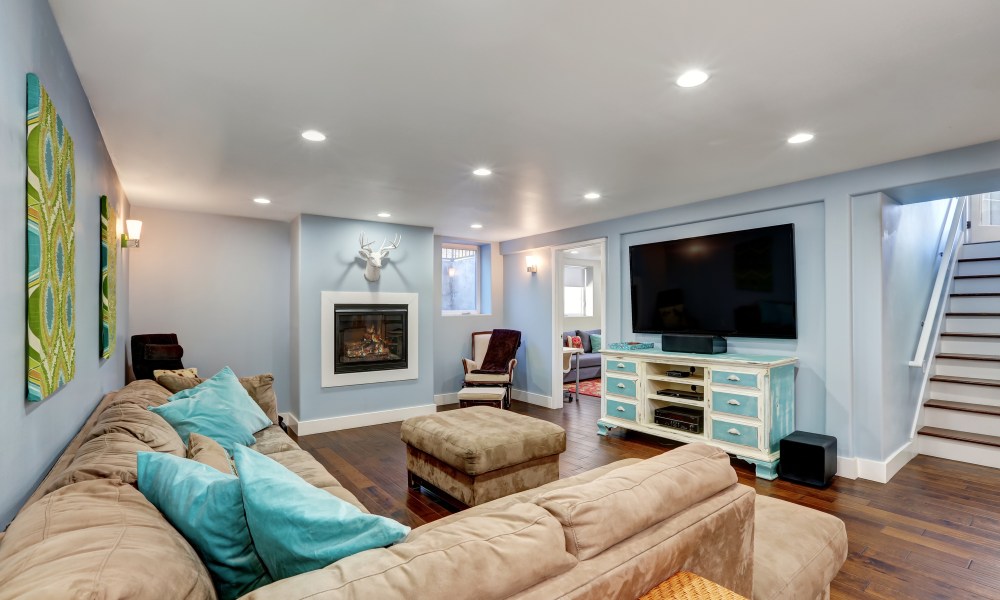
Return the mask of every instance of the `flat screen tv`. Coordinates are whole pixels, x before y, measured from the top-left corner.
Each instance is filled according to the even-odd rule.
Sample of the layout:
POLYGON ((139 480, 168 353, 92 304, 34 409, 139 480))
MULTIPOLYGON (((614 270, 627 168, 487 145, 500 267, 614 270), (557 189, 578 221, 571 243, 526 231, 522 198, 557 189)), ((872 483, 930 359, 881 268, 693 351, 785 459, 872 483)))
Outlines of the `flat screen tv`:
POLYGON ((631 302, 633 331, 637 333, 674 333, 707 334, 737 337, 795 339, 797 335, 794 248, 794 224, 776 226, 639 245, 630 247, 631 302))

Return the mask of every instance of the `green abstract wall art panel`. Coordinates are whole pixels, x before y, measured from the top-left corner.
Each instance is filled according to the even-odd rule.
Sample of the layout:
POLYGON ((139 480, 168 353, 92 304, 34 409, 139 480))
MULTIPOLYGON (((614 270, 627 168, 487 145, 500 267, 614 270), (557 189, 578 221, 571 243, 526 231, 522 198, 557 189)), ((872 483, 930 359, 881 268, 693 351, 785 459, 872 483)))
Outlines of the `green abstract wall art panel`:
POLYGON ((75 373, 75 177, 73 141, 36 75, 27 74, 27 400, 33 402, 41 401, 72 380, 75 373))
POLYGON ((101 357, 108 360, 114 353, 116 341, 117 291, 117 261, 118 249, 121 245, 117 232, 117 216, 114 205, 108 200, 107 196, 101 196, 100 202, 101 206, 101 329, 100 333, 101 357))

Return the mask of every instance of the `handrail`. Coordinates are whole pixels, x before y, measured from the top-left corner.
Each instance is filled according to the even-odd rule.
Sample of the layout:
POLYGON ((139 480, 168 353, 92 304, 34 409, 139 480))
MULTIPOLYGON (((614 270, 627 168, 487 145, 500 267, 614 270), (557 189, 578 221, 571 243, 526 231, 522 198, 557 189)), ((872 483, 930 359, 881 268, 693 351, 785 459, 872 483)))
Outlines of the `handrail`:
POLYGON ((941 259, 930 299, 913 359, 908 365, 925 370, 929 364, 928 355, 934 348, 934 342, 940 327, 940 323, 944 309, 947 305, 947 289, 950 284, 958 250, 964 240, 967 198, 951 198, 949 209, 950 219, 946 226, 947 236, 944 246, 940 249, 941 259))

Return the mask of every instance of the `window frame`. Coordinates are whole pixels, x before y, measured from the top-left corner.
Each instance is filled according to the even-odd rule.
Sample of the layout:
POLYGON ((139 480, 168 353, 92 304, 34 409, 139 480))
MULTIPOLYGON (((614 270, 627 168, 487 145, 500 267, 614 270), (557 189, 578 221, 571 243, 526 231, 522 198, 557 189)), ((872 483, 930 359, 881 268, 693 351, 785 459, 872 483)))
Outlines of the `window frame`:
POLYGON ((475 294, 476 298, 474 310, 463 309, 461 310, 447 310, 443 308, 443 289, 439 289, 438 293, 442 303, 441 316, 473 316, 482 314, 482 303, 481 299, 483 283, 482 282, 482 254, 483 250, 481 246, 474 244, 451 243, 446 242, 441 244, 441 262, 438 267, 442 269, 442 277, 448 276, 443 271, 445 256, 445 249, 465 250, 474 252, 476 269, 475 282, 475 294))
POLYGON ((563 290, 563 306, 562 310, 564 318, 586 318, 594 316, 594 304, 595 302, 593 298, 594 290, 595 268, 589 265, 567 264, 563 264, 562 284, 563 290), (567 288, 582 289, 582 312, 570 314, 566 312, 566 308, 567 288), (567 269, 579 269, 583 271, 583 276, 584 282, 583 286, 568 286, 566 274, 567 269), (588 288, 590 291, 590 298, 588 303, 588 288))

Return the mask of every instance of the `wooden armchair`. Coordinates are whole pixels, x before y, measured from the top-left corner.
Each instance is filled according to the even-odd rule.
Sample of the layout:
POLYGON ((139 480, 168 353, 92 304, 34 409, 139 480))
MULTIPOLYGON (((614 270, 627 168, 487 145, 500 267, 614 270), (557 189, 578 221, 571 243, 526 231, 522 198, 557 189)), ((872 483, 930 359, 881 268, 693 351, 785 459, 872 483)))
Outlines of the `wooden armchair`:
POLYGON ((482 366, 488 350, 490 341, 493 335, 493 331, 472 332, 471 339, 471 345, 473 358, 462 358, 464 373, 463 387, 501 387, 505 388, 504 406, 509 408, 513 374, 518 361, 514 356, 515 347, 509 358, 505 357, 507 367, 504 373, 476 373, 482 366))

